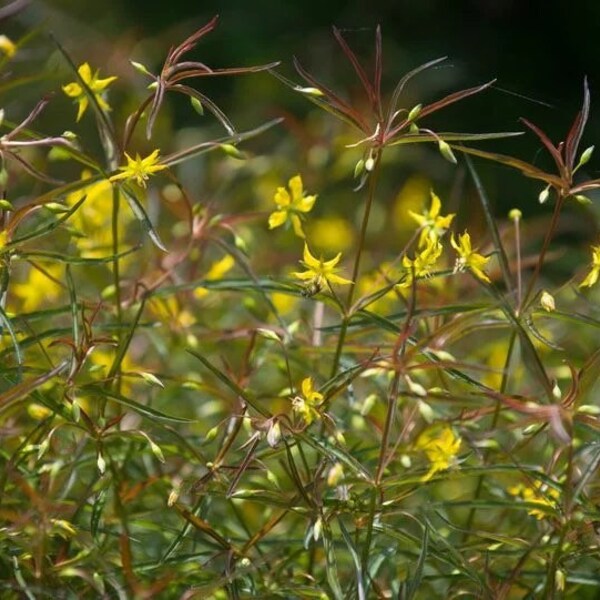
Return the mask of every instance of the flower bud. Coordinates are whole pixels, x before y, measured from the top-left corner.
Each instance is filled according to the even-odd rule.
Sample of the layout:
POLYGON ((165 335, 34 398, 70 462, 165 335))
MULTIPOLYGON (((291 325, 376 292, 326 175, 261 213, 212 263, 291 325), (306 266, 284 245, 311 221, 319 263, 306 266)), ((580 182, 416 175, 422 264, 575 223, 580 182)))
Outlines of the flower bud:
POLYGON ((541 295, 540 300, 541 307, 548 312, 551 312, 555 310, 555 301, 553 296, 548 292, 544 290, 541 295))
POLYGON ((365 162, 362 158, 356 163, 354 171, 354 178, 358 178, 363 172, 365 169, 365 162))
POLYGON ((324 96, 324 94, 320 89, 313 87, 296 87, 295 90, 301 93, 313 96, 319 97, 324 96))
POLYGON ((421 112, 422 108, 422 104, 418 104, 415 106, 409 111, 407 119, 410 121, 415 121, 413 120, 417 119, 421 112))
POLYGON ((344 476, 344 472, 342 464, 337 462, 329 469, 327 477, 327 485, 330 487, 335 487, 343 480, 344 476))
POLYGON ((517 222, 521 220, 522 216, 522 212, 519 209, 515 208, 511 210, 510 211, 508 215, 510 219, 517 222))
POLYGON ((200 116, 204 116, 204 109, 202 104, 199 99, 195 97, 191 97, 190 100, 191 104, 193 108, 200 116))
POLYGON ((590 159, 592 155, 594 150, 594 146, 592 145, 585 150, 580 157, 579 166, 585 165, 590 159))
POLYGON ((282 434, 280 424, 276 421, 274 421, 269 428, 267 434, 267 442, 269 446, 274 447, 278 444, 281 439, 282 434))
POLYGON ((448 143, 440 139, 438 142, 439 151, 445 159, 454 164, 457 164, 457 160, 451 148, 448 143))
POLYGON ((546 187, 540 193, 538 197, 539 202, 540 204, 544 204, 547 200, 549 196, 550 192, 548 187, 546 187))
POLYGON ((104 475, 106 468, 106 462, 101 453, 99 451, 97 458, 97 467, 100 473, 100 475, 104 475))

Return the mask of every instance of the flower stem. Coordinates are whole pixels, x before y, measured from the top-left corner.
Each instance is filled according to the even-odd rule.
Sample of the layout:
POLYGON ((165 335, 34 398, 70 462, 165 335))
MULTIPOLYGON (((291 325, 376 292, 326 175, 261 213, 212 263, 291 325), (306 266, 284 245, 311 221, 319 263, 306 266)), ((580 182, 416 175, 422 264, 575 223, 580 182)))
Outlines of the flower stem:
POLYGON ((360 230, 358 246, 353 268, 351 280, 346 301, 346 311, 342 322, 333 363, 331 377, 333 378, 337 373, 341 357, 341 354, 344 343, 351 314, 350 314, 360 268, 361 258, 364 250, 370 214, 374 199, 380 172, 381 158, 381 152, 378 152, 375 157, 373 168, 369 181, 367 200, 360 230))
POLYGON ((551 242, 556 230, 561 210, 565 200, 565 196, 560 194, 556 202, 554 212, 543 243, 534 272, 530 280, 526 291, 522 299, 522 303, 518 308, 518 314, 521 314, 522 311, 527 305, 543 266, 545 258, 551 242))

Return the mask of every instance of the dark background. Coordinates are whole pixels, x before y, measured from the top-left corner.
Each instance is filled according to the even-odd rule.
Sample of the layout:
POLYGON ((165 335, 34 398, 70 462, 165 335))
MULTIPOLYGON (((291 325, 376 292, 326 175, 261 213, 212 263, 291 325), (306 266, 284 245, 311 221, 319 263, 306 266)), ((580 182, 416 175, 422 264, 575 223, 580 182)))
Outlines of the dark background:
MULTIPOLYGON (((525 116, 546 131, 555 142, 563 139, 581 103, 583 79, 587 75, 592 93, 592 115, 582 143, 582 149, 593 144, 600 127, 595 101, 600 84, 600 47, 597 40, 600 27, 600 3, 592 0, 561 1, 489 0, 354 1, 324 0, 291 1, 257 0, 143 2, 135 0, 106 0, 99 2, 64 0, 32 1, 28 8, 3 23, 6 33, 13 35, 38 26, 43 36, 50 31, 64 44, 77 63, 87 60, 102 67, 102 73, 118 74, 121 79, 136 77, 126 60, 131 57, 157 71, 170 45, 179 42, 218 13, 220 17, 219 27, 202 41, 193 57, 213 67, 241 66, 282 60, 281 72, 298 80, 290 61, 296 55, 310 71, 351 99, 359 92, 355 76, 331 34, 331 25, 341 28, 350 45, 368 66, 372 63, 374 28, 381 23, 384 41, 384 89, 391 90, 402 75, 419 64, 441 56, 449 57, 444 65, 418 78, 414 101, 431 101, 451 92, 497 78, 495 87, 432 118, 431 127, 470 132, 524 130, 518 119, 525 116)), ((306 116, 311 106, 268 75, 206 80, 206 89, 240 128, 254 126, 267 118, 282 115, 306 116)), ((540 186, 494 163, 480 165, 491 195, 502 210, 536 199, 540 186)), ((529 133, 516 140, 501 140, 485 148, 512 154, 530 162, 551 167, 536 137, 529 133)), ((183 126, 189 118, 189 104, 173 102, 173 127, 183 126)), ((585 176, 599 177, 598 161, 593 158, 585 176)), ((532 211, 540 210, 532 203, 532 211)))

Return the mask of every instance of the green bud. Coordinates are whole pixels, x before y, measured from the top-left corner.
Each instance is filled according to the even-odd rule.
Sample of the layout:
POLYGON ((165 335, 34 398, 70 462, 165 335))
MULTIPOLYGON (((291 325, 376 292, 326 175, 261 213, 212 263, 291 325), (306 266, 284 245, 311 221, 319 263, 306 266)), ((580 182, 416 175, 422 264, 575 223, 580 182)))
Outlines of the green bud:
POLYGON ((240 160, 245 160, 246 158, 244 154, 235 146, 231 144, 220 144, 221 150, 227 155, 235 159, 240 160))
POLYGON ((257 328, 256 331, 257 334, 266 339, 268 339, 279 342, 281 340, 278 334, 272 330, 264 328, 257 328))
POLYGON ((236 234, 234 236, 234 243, 236 247, 237 248, 247 255, 248 253, 248 248, 246 243, 244 239, 240 236, 236 234))
POLYGON ((208 442, 212 440, 217 436, 218 432, 218 428, 219 427, 215 426, 208 431, 205 437, 205 441, 208 442))
POLYGON ((193 108, 200 116, 204 116, 204 109, 202 104, 199 99, 193 96, 191 98, 190 96, 190 101, 193 108))
POLYGON ((586 205, 592 204, 592 202, 587 196, 578 194, 574 196, 574 199, 581 204, 586 205))
POLYGON ((101 297, 103 300, 107 300, 113 298, 114 298, 116 292, 116 288, 114 284, 113 284, 106 286, 101 292, 101 297))
POLYGON ((585 150, 580 157, 579 166, 585 165, 590 159, 592 155, 594 150, 594 146, 592 145, 585 150))
MULTIPOLYGON (((5 199, 0 199, 0 209, 7 211, 14 211, 14 207, 11 202, 5 199)), ((2 176, 2 173, 0 170, 0 180, 2 176)), ((1 188, 2 184, 0 181, 0 186, 1 188)))
POLYGON ((404 468, 409 468, 413 465, 411 459, 409 455, 404 454, 400 456, 400 462, 404 468))
POLYGON ((70 160, 72 154, 68 150, 62 147, 58 146, 53 146, 48 153, 48 160, 53 161, 61 161, 70 160))
POLYGON ((131 60, 130 59, 130 63, 134 68, 134 69, 143 74, 151 76, 151 74, 145 66, 141 63, 131 60))
POLYGON ((418 118, 421 112, 422 108, 422 104, 418 104, 412 108, 409 112, 407 117, 409 121, 413 121, 418 118))
POLYGON ((358 178, 363 172, 365 168, 365 162, 362 158, 356 163, 354 171, 354 178, 358 178))
POLYGON ((448 143, 440 139, 438 143, 439 150, 443 157, 450 162, 457 165, 457 160, 451 148, 448 143))
POLYGON ((68 212, 69 209, 70 208, 62 204, 53 202, 49 202, 49 203, 44 204, 45 208, 54 213, 61 213, 68 212))
POLYGON ((551 312, 555 310, 555 301, 553 296, 548 292, 544 290, 541 295, 540 300, 541 307, 548 312, 551 312))
POLYGON ((165 463, 165 459, 161 449, 158 445, 151 440, 149 440, 151 450, 155 456, 161 463, 165 463))
POLYGON ((327 485, 330 487, 336 487, 344 478, 344 472, 343 465, 337 461, 329 470, 327 476, 327 485))
POLYGON ((301 93, 313 96, 319 97, 324 96, 324 94, 320 89, 313 87, 296 87, 295 90, 301 93))
POLYGON ((511 220, 516 221, 520 221, 522 217, 522 213, 519 209, 515 208, 511 210, 510 211, 508 215, 511 220))
POLYGON ((419 128, 416 123, 412 122, 409 127, 409 132, 412 133, 419 133, 419 128))
POLYGON ((140 376, 144 379, 144 381, 151 385, 163 388, 164 390, 164 385, 160 379, 153 374, 152 373, 144 372, 139 372, 140 376))

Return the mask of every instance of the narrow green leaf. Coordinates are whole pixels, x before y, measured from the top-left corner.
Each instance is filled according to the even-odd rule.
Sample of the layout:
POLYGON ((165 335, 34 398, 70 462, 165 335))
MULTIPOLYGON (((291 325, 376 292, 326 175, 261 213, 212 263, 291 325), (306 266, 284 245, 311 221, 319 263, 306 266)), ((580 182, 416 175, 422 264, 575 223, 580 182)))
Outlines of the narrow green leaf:
POLYGON ((499 257, 499 261, 505 284, 507 290, 512 291, 514 287, 507 256, 501 240, 496 221, 488 196, 470 157, 465 154, 464 157, 472 179, 475 185, 485 216, 488 229, 490 231, 495 248, 499 257))
POLYGON ((345 598, 340 585, 339 575, 337 567, 337 562, 335 554, 335 547, 333 543, 331 531, 329 526, 325 521, 323 524, 323 534, 322 536, 325 553, 327 580, 336 600, 342 600, 345 598))
POLYGON ((167 248, 164 245, 142 205, 134 193, 128 189, 127 185, 120 185, 120 189, 122 190, 129 205, 135 217, 139 220, 152 241, 159 249, 168 254, 167 248))
POLYGON ((406 600, 411 600, 416 597, 417 592, 420 588, 426 559, 429 547, 429 527, 427 523, 424 524, 423 537, 421 543, 421 548, 414 575, 413 576, 408 583, 407 590, 406 600))
POLYGON ((93 537, 97 538, 99 526, 106 501, 107 497, 107 490, 106 488, 99 491, 96 495, 93 502, 91 515, 90 522, 90 531, 93 537))
POLYGON ((185 418, 171 416, 145 405, 139 403, 113 391, 108 390, 96 385, 89 385, 82 388, 96 393, 98 396, 108 398, 119 404, 128 408, 152 421, 160 421, 178 423, 190 423, 195 421, 185 418))
POLYGON ((366 600, 366 594, 360 556, 356 547, 340 516, 338 514, 337 521, 341 532, 345 542, 350 552, 354 566, 356 575, 356 589, 358 597, 358 600, 366 600))

